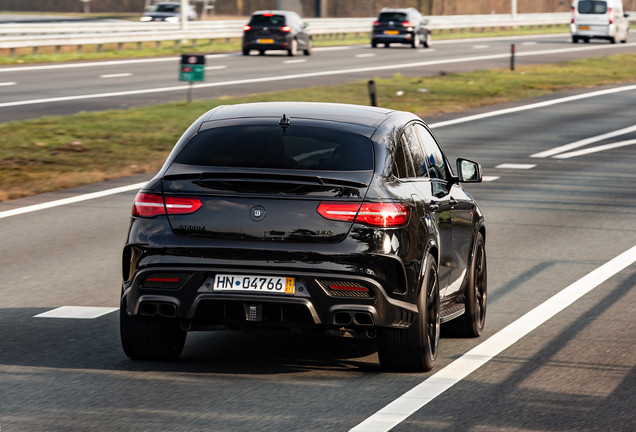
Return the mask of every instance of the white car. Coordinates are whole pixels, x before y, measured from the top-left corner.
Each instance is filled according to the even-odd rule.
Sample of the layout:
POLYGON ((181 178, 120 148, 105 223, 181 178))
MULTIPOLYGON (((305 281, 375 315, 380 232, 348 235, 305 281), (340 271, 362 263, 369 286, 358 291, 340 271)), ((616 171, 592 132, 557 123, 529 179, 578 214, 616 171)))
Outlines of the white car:
MULTIPOLYGON (((160 2, 148 7, 140 19, 141 22, 158 21, 164 21, 173 23, 180 22, 181 18, 181 2, 160 2)), ((190 6, 188 6, 187 14, 189 22, 197 19, 197 12, 190 6)))
POLYGON ((627 20, 628 14, 624 10, 621 0, 574 0, 572 7, 572 15, 571 26, 572 42, 577 43, 581 40, 587 43, 593 38, 609 40, 612 43, 619 41, 623 43, 627 42, 629 33, 629 21, 627 20))

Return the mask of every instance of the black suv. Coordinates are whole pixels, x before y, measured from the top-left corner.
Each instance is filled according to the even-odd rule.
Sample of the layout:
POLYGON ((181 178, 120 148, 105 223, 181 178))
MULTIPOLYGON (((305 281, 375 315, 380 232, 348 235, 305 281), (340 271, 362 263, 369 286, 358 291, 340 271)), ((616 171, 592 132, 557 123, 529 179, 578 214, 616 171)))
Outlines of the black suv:
POLYGON ((251 50, 257 50, 262 55, 268 50, 286 50, 289 56, 295 56, 299 50, 303 50, 304 55, 310 55, 312 48, 312 36, 307 30, 307 24, 303 22, 299 15, 295 12, 278 10, 272 10, 268 11, 260 11, 254 12, 248 24, 243 27, 244 32, 243 39, 243 55, 249 55, 251 50))
POLYGON ((398 9, 383 8, 373 25, 371 43, 374 49, 379 43, 383 43, 385 47, 389 47, 391 43, 409 44, 414 48, 421 46, 428 48, 431 46, 431 31, 428 25, 428 20, 424 19, 420 13, 414 8, 398 9))
POLYGON ((484 217, 474 201, 460 183, 481 181, 481 169, 477 163, 458 158, 456 176, 429 128, 414 114, 386 109, 338 104, 277 102, 216 107, 202 116, 181 137, 160 172, 136 196, 122 262, 123 280, 120 319, 121 337, 125 354, 134 359, 178 359, 189 330, 253 330, 261 327, 321 332, 334 335, 377 338, 380 362, 385 369, 405 371, 431 370, 437 355, 441 322, 458 336, 479 337, 485 323, 487 288, 484 217))

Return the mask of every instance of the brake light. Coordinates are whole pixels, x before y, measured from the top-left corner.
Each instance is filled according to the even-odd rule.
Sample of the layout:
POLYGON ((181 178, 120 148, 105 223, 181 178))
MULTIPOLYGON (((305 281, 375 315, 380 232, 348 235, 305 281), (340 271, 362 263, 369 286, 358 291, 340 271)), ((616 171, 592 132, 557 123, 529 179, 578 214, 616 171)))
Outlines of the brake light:
POLYGON ((203 206, 199 197, 187 197, 167 196, 163 199, 165 199, 165 203, 168 214, 187 214, 196 212, 196 211, 203 206))
POLYGON ((285 26, 280 29, 284 32, 289 32, 291 31, 291 27, 289 26, 285 26))
POLYGON ((413 23, 409 21, 405 21, 407 22, 402 22, 402 25, 405 27, 412 27, 413 25, 413 23))
POLYGON ((359 223, 374 227, 397 227, 405 225, 408 221, 410 217, 410 207, 406 205, 397 203, 364 203, 361 205, 357 203, 321 202, 317 209, 318 213, 327 219, 359 223))
POLYGON ((614 23, 615 15, 614 10, 613 8, 609 8, 609 23, 612 24, 614 23))
POLYGON ((376 21, 372 24, 375 26, 379 26, 381 23, 380 21, 376 21))
POLYGON ((140 193, 139 192, 135 198, 132 210, 132 215, 138 217, 154 217, 158 215, 171 214, 188 214, 197 211, 202 205, 199 197, 164 197, 159 194, 140 193))
POLYGON ((270 17, 274 16, 273 15, 273 13, 265 13, 261 16, 270 17))
POLYGON ((573 6, 571 10, 572 10, 572 12, 571 23, 575 23, 575 16, 576 8, 573 6))
POLYGON ((136 195, 132 210, 132 215, 138 217, 152 217, 166 213, 162 195, 142 193, 141 192, 136 195))
POLYGON ((244 27, 243 25, 243 30, 246 31, 247 31, 251 30, 251 26, 247 25, 245 25, 244 27))

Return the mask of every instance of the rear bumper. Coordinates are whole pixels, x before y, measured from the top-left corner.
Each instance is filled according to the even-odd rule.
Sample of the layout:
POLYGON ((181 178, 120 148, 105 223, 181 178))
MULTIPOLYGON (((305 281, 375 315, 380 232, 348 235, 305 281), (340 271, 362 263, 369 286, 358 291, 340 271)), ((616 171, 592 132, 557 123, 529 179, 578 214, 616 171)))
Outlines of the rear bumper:
POLYGON ((413 33, 403 33, 396 35, 389 35, 382 33, 373 33, 372 38, 373 41, 379 43, 410 43, 413 39, 413 33))
POLYGON ((262 43, 258 42, 259 38, 249 37, 243 37, 243 49, 252 50, 259 50, 263 51, 272 50, 286 50, 290 48, 291 37, 268 37, 270 38, 263 37, 263 39, 270 39, 274 41, 271 43, 262 43))
POLYGON ((124 283, 122 299, 130 315, 160 316, 177 319, 196 328, 223 326, 234 328, 252 327, 319 328, 349 328, 361 330, 374 326, 391 327, 408 327, 417 312, 416 306, 408 302, 390 297, 383 286, 376 280, 357 274, 272 270, 267 268, 243 270, 219 267, 155 266, 137 271, 130 282, 124 283), (216 291, 210 282, 216 273, 295 277, 295 291, 293 295, 274 294, 255 292, 238 292, 216 291), (316 281, 330 279, 360 283, 369 288, 370 294, 368 298, 335 297, 328 294, 316 281), (180 272, 192 274, 187 283, 178 289, 145 288, 142 283, 150 274, 180 272), (250 307, 259 312, 256 320, 249 320, 250 307))

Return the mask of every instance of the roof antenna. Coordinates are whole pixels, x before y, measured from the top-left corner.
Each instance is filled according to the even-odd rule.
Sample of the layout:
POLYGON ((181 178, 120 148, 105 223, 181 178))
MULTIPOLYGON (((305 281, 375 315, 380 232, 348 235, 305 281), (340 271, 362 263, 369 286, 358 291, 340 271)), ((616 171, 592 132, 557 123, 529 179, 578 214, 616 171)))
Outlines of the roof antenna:
POLYGON ((280 121, 279 120, 279 124, 283 129, 284 133, 286 132, 286 128, 290 126, 291 122, 291 119, 285 114, 283 114, 283 115, 280 121))

